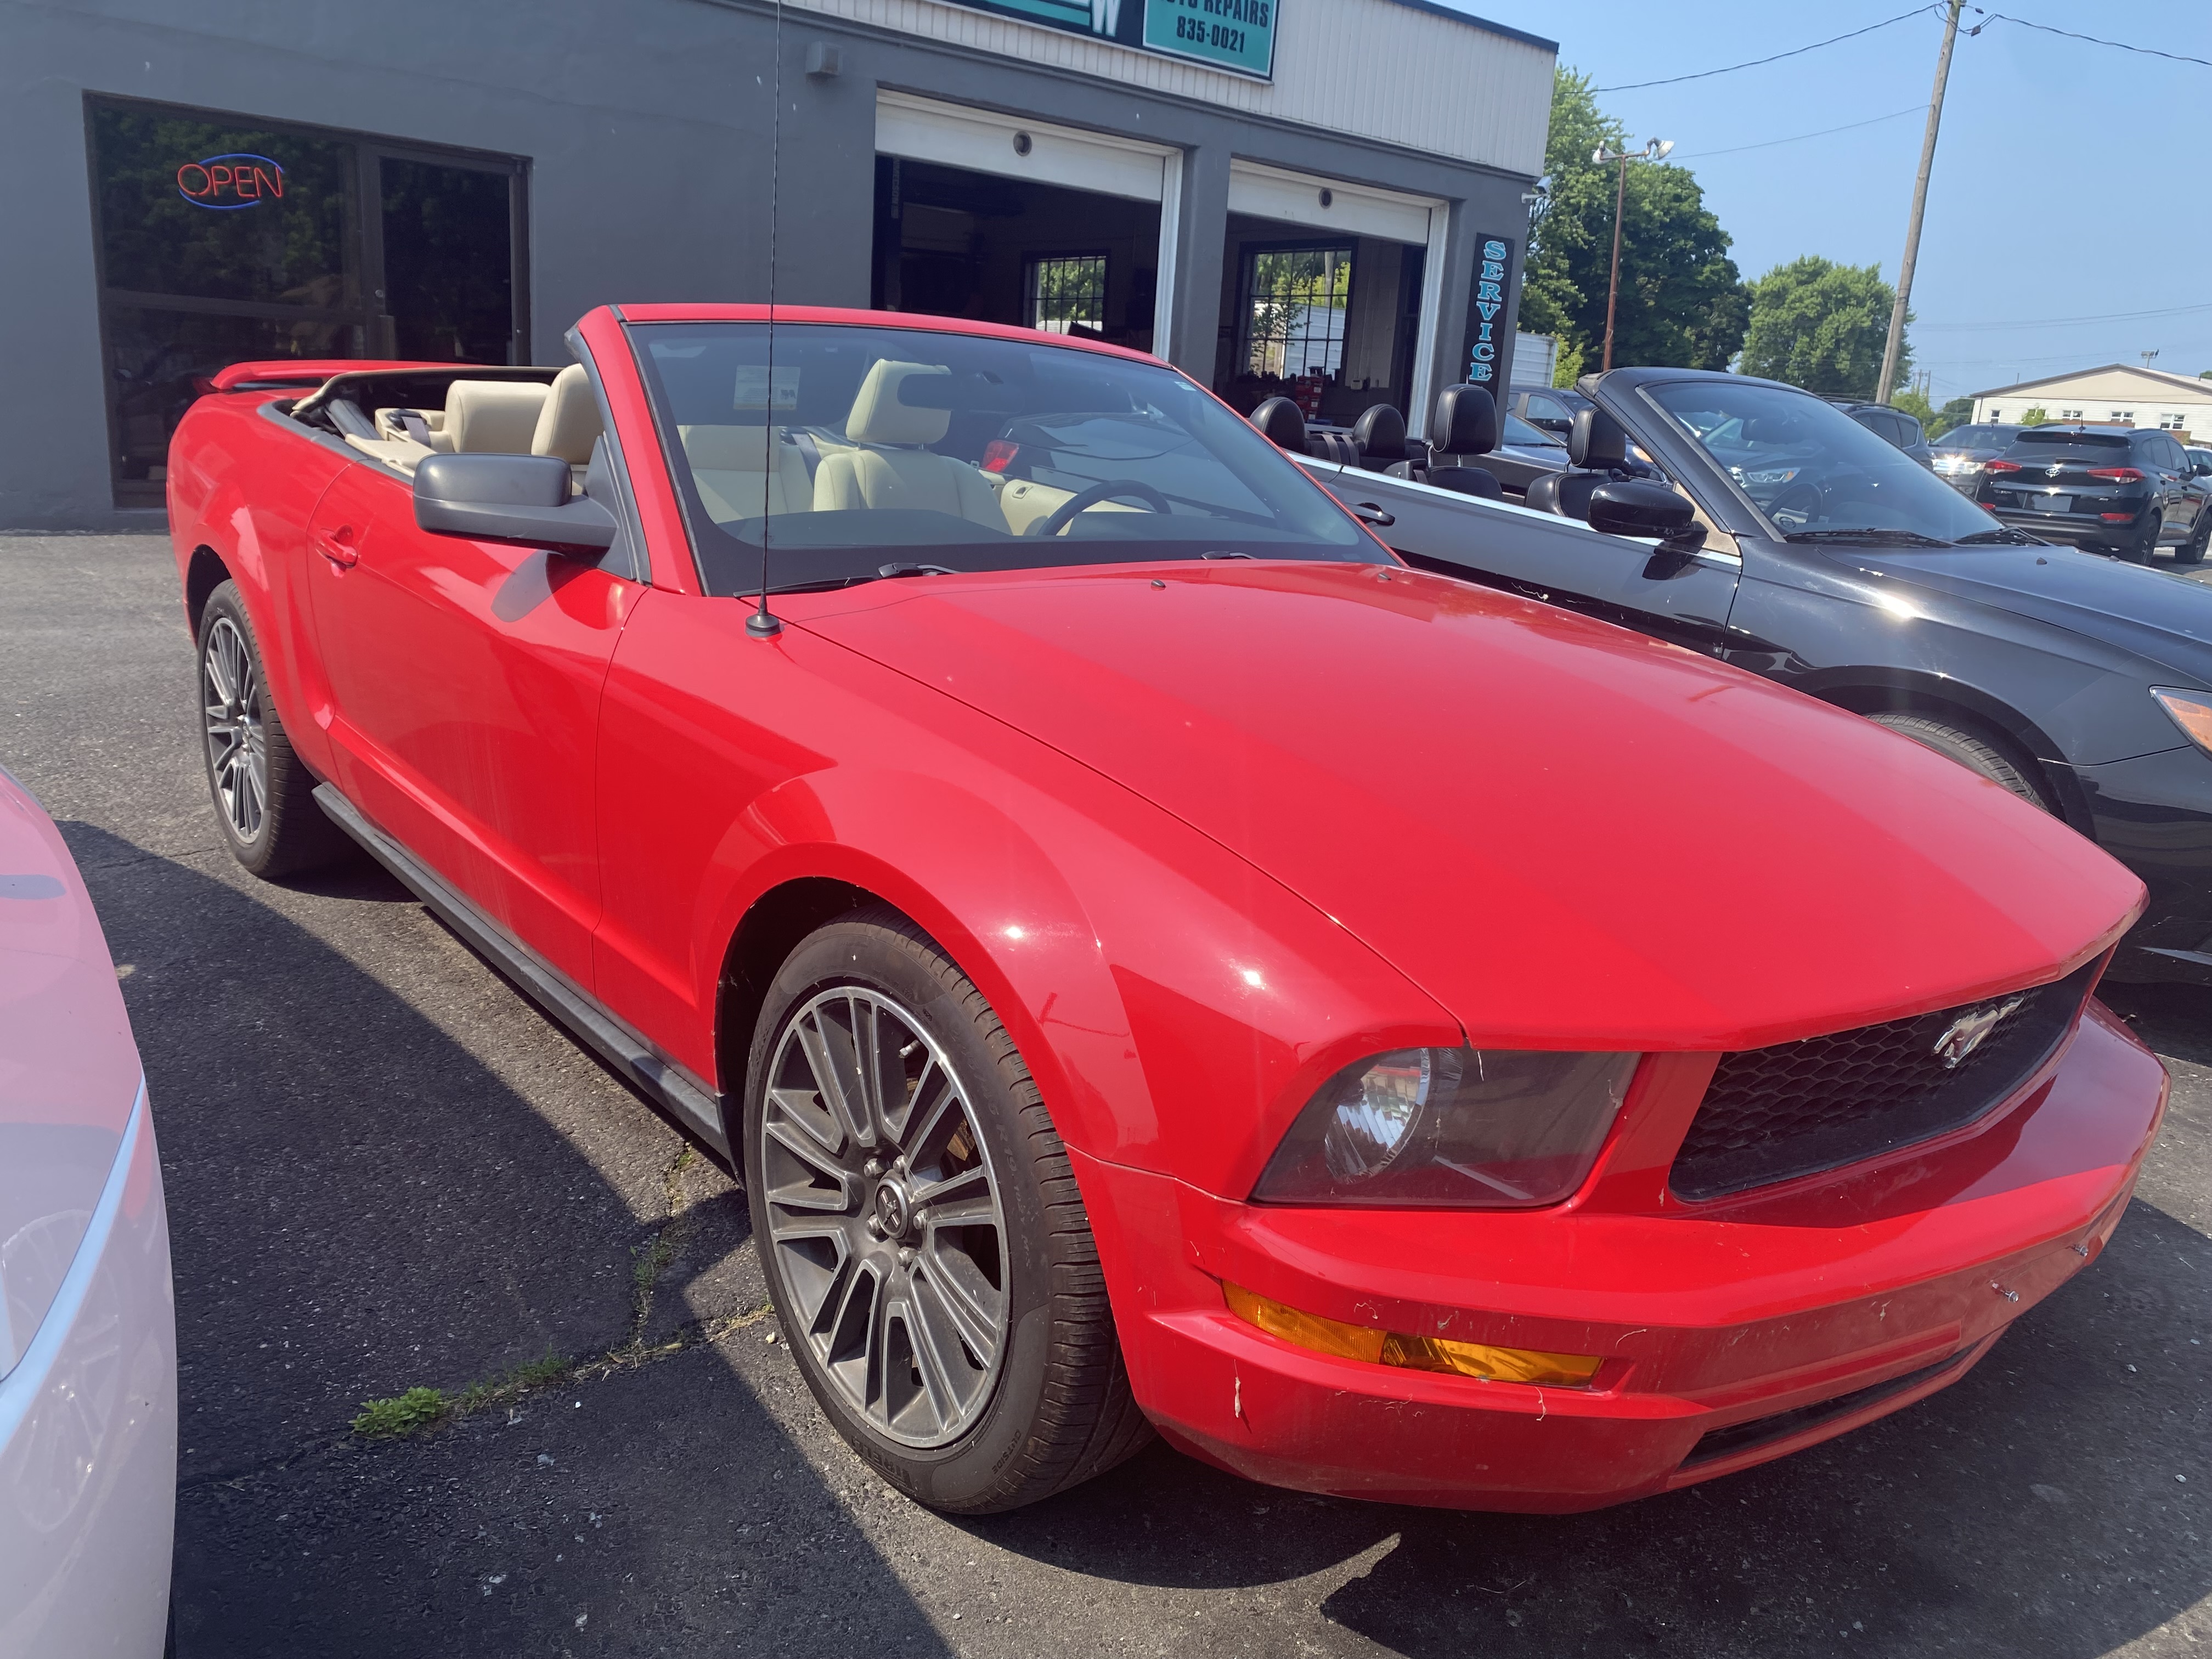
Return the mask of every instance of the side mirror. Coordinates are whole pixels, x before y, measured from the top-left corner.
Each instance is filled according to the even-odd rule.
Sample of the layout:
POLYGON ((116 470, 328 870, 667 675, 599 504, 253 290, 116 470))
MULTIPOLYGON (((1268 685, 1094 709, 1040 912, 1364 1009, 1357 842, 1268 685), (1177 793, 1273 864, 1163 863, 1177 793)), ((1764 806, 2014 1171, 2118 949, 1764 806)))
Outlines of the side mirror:
POLYGON ((1694 523, 1695 513, 1691 504, 1668 488, 1644 479, 1613 480, 1599 484, 1590 492, 1587 520, 1592 528, 1607 534, 1670 539, 1680 535, 1694 523))
POLYGON ((2203 477, 2212 476, 2212 463, 2198 462, 2191 465, 2191 477, 2203 477))
POLYGON ((586 496, 572 498, 570 464, 561 458, 484 453, 434 454, 423 459, 416 470, 413 488, 416 522, 424 531, 580 555, 600 554, 613 545, 618 535, 618 523, 605 505, 586 496))

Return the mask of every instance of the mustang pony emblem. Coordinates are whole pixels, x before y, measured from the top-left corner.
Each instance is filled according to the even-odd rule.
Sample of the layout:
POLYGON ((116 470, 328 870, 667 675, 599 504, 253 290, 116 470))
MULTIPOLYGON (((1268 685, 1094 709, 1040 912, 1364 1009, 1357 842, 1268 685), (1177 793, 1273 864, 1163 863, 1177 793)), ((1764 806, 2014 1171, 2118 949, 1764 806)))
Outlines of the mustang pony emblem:
POLYGON ((1954 1021, 1937 1039, 1932 1052, 1943 1061, 1946 1069, 1955 1068, 1982 1045, 1999 1023, 2022 1006, 2026 998, 2015 997, 1964 1015, 1954 1021))

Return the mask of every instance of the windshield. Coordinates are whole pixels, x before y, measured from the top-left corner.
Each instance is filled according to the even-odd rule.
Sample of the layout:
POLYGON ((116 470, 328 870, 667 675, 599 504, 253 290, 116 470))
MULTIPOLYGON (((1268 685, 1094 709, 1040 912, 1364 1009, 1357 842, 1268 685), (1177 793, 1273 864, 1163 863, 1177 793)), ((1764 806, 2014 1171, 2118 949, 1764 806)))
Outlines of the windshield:
POLYGON ((1659 384, 1644 388, 1645 394, 1705 449, 1784 537, 1844 540, 1853 532, 1868 532, 1869 540, 1907 538, 1949 543, 1999 530, 1998 521, 1909 456, 1832 405, 1802 392, 1714 379, 1659 384))
POLYGON ((2008 446, 2020 431, 2018 428, 1982 425, 1961 427, 1946 433, 1934 441, 1935 447, 1940 450, 2002 449, 2008 446))
POLYGON ((991 570, 1223 556, 1382 562, 1388 557, 1322 490, 1247 423, 1174 370, 1072 347, 945 332, 815 324, 778 325, 770 371, 769 329, 759 322, 640 325, 634 332, 708 591, 728 596, 759 591, 765 544, 771 592, 934 570, 991 570))
POLYGON ((1508 412, 1502 415, 1503 442, 1517 446, 1556 448, 1565 447, 1556 436, 1532 425, 1516 415, 1508 412))

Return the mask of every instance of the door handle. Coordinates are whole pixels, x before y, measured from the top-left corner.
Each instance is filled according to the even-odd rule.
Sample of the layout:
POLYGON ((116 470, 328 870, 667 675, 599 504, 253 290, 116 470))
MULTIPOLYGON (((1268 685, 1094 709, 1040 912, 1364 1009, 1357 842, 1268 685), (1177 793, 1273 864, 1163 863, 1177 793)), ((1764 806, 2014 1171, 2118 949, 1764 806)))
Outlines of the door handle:
POLYGON ((1389 527, 1396 522, 1396 516, 1373 502, 1358 502, 1353 504, 1352 509, 1355 516, 1368 524, 1378 527, 1389 527))
POLYGON ((325 535, 319 535, 313 539, 316 550, 337 568, 349 568, 357 563, 359 554, 355 545, 356 533, 349 526, 342 526, 325 535))

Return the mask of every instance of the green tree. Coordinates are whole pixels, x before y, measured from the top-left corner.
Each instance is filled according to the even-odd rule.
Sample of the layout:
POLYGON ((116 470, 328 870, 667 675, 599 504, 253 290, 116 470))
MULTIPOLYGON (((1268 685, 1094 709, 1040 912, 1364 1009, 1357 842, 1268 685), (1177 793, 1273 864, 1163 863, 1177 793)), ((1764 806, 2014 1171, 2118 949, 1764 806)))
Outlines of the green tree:
POLYGON ((2027 410, 2020 419, 2023 426, 2035 427, 2047 422, 2048 417, 2045 409, 2039 404, 2027 410))
MULTIPOLYGON (((1896 292, 1881 278, 1879 265, 1844 266, 1818 256, 1806 256, 1777 267, 1751 285, 1751 310, 1741 368, 1743 373, 1794 384, 1823 396, 1871 398, 1879 374, 1896 292)), ((1909 338, 1899 356, 1898 378, 1903 382, 1910 366, 1909 338)))
MULTIPOLYGON (((1687 169, 1661 164, 1632 161, 1628 167, 1613 358, 1615 364, 1723 368, 1741 344, 1749 312, 1749 295, 1729 252, 1730 239, 1703 202, 1701 190, 1687 169)), ((1587 77, 1562 68, 1556 72, 1546 159, 1545 196, 1532 225, 1521 308, 1521 327, 1560 338, 1563 362, 1572 353, 1593 368, 1602 362, 1617 183, 1617 167, 1594 165, 1590 156, 1601 143, 1618 149, 1626 145, 1626 129, 1598 109, 1587 77)))
POLYGON ((1936 413, 1927 397, 1917 389, 1908 389, 1893 396, 1890 401, 1892 406, 1919 421, 1924 431, 1929 430, 1937 417, 1936 413))
POLYGON ((1971 398, 1959 398, 1949 400, 1936 415, 1935 423, 1927 425, 1928 434, 1932 439, 1970 422, 1973 405, 1971 398))

